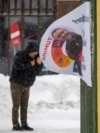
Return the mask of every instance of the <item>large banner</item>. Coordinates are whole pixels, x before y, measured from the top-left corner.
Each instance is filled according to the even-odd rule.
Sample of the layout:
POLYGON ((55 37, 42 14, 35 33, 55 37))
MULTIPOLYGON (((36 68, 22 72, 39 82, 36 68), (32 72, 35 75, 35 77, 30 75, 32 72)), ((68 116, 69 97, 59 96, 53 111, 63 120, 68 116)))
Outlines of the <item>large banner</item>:
POLYGON ((74 75, 79 76, 86 82, 88 86, 92 86, 91 79, 91 47, 90 34, 91 30, 90 25, 91 20, 90 7, 90 2, 85 2, 85 3, 81 5, 69 13, 65 15, 51 24, 46 31, 42 37, 40 44, 40 49, 39 53, 42 60, 46 65, 49 71, 50 70, 59 73, 74 75))

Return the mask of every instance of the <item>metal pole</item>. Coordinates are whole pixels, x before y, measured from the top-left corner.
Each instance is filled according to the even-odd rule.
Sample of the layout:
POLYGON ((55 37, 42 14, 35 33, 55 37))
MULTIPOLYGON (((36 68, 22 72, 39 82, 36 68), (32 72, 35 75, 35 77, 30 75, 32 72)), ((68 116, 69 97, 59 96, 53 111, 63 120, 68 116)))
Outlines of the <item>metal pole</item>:
MULTIPOLYGON (((97 59, 96 52, 97 54, 96 50, 97 52, 96 46, 97 48, 96 39, 96 1, 94 0, 87 0, 91 2, 91 19, 92 23, 91 28, 91 50, 92 62, 91 67, 92 65, 92 81, 93 85, 92 88, 88 87, 82 80, 81 83, 81 99, 80 103, 81 105, 81 133, 97 133, 97 68, 96 70, 97 66, 97 62, 96 57, 97 59)), ((86 0, 81 0, 82 3, 88 1, 86 0)))

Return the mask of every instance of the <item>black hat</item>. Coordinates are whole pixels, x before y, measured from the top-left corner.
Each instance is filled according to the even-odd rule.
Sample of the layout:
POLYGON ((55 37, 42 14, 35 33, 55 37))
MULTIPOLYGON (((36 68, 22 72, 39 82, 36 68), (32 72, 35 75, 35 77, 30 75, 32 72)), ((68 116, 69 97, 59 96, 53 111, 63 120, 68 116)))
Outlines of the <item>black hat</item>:
POLYGON ((28 40, 27 45, 25 49, 25 51, 30 52, 39 52, 39 46, 38 42, 34 41, 29 41, 28 40))

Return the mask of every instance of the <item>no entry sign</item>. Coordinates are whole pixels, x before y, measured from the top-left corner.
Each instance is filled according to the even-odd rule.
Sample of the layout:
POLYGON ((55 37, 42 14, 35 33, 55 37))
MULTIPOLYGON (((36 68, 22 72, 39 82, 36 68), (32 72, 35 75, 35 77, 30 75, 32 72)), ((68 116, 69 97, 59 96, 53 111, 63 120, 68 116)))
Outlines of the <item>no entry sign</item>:
POLYGON ((17 22, 13 22, 11 25, 10 30, 10 34, 11 42, 14 47, 18 47, 20 44, 21 37, 20 36, 20 28, 17 22))

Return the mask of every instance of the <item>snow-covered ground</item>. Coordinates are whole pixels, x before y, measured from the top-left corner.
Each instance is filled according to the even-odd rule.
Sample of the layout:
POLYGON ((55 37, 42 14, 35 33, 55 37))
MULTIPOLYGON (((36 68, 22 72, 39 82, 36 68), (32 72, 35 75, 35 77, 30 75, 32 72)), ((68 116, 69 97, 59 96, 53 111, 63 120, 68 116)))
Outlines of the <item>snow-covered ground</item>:
MULTIPOLYGON (((28 112, 28 124, 34 128, 34 133, 80 133, 80 80, 78 77, 74 76, 66 75, 62 74, 58 74, 56 75, 51 75, 39 76, 36 78, 36 82, 34 84, 31 88, 30 93, 29 105, 28 112)), ((0 124, 0 133, 8 133, 15 132, 12 129, 11 114, 12 104, 10 90, 9 76, 5 76, 1 74, 0 75, 0 124)))

